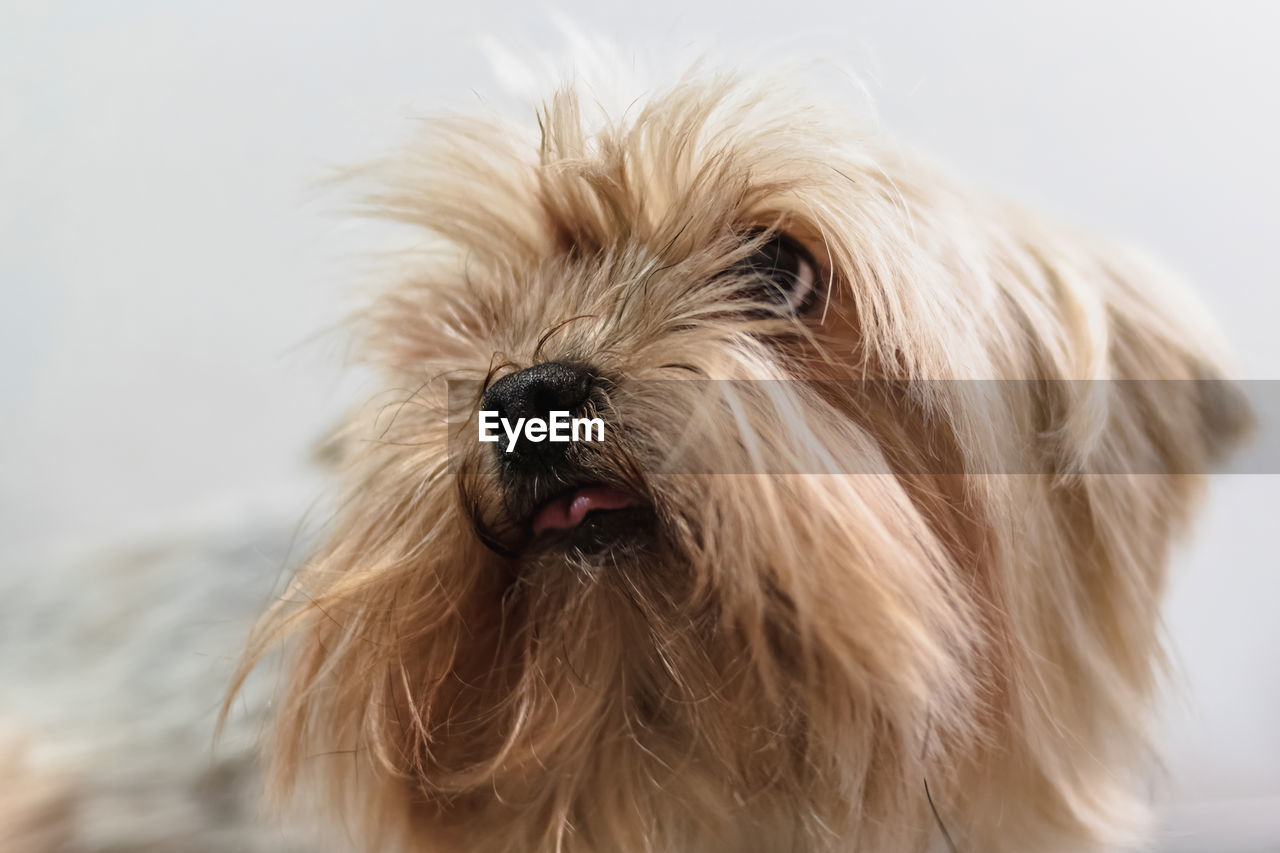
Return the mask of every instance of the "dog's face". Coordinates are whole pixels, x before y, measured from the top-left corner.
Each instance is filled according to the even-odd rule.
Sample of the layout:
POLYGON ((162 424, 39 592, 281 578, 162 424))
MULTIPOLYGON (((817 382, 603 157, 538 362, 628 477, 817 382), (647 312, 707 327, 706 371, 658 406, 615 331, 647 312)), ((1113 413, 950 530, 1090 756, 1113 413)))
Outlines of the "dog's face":
POLYGON ((367 838, 429 850, 922 850, 945 823, 977 850, 1105 841, 1124 829, 1141 723, 1157 665, 1156 612, 1168 542, 1187 517, 1196 477, 1134 474, 1201 471, 1240 423, 1209 411, 1199 382, 1116 392, 1104 379, 1204 379, 1218 374, 1177 313, 1161 306, 1163 281, 1126 254, 1041 225, 1019 211, 968 195, 852 128, 748 86, 687 83, 591 131, 573 93, 559 94, 540 114, 540 137, 485 122, 443 121, 397 167, 377 201, 383 213, 423 227, 433 240, 420 265, 370 309, 365 340, 387 378, 388 397, 348 429, 349 489, 322 548, 299 574, 296 594, 267 619, 261 639, 298 636, 273 753, 279 783, 318 776, 367 838), (602 421, 595 441, 478 440, 481 411, 514 421, 559 411, 602 421))

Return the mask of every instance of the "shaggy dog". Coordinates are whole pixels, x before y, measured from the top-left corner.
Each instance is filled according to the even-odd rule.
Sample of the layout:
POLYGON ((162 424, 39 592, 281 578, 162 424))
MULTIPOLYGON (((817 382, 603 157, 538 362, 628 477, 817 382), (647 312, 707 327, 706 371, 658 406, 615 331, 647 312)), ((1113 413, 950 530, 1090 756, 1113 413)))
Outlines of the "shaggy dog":
POLYGON ((284 640, 292 651, 268 754, 274 787, 285 795, 305 782, 370 850, 517 851, 990 851, 1098 850, 1141 837, 1146 717, 1160 671, 1159 612, 1170 546, 1190 520, 1204 474, 1238 438, 1249 419, 1192 304, 1160 269, 1128 250, 1055 225, 957 184, 858 125, 770 83, 690 78, 605 117, 575 88, 555 92, 528 128, 488 119, 443 118, 381 168, 376 212, 420 228, 425 245, 409 271, 381 292, 363 319, 364 340, 394 402, 355 417, 346 432, 344 499, 321 546, 259 629, 244 668, 284 640), (561 412, 601 419, 603 440, 559 443, 505 435, 479 440, 482 410, 517 422, 561 412))

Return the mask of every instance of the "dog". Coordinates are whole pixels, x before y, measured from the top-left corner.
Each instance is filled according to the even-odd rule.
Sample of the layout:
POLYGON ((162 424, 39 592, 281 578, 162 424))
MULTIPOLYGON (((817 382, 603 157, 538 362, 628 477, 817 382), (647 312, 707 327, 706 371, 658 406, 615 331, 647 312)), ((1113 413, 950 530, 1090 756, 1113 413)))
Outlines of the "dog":
POLYGON ((420 232, 423 248, 360 316, 361 340, 388 393, 342 429, 341 500, 321 545, 256 630, 240 676, 279 645, 290 652, 267 750, 271 789, 284 801, 306 790, 368 850, 699 853, 703 851, 1085 851, 1137 844, 1144 832, 1148 713, 1162 672, 1159 614, 1170 549, 1191 521, 1206 472, 1243 438, 1251 416, 1229 379, 1223 348, 1177 280, 1135 251, 1054 223, 959 183, 858 120, 773 80, 694 74, 604 117, 580 85, 558 89, 527 123, 453 116, 428 123, 422 137, 378 167, 371 208, 420 232), (544 441, 557 415, 603 424, 594 440, 544 441))

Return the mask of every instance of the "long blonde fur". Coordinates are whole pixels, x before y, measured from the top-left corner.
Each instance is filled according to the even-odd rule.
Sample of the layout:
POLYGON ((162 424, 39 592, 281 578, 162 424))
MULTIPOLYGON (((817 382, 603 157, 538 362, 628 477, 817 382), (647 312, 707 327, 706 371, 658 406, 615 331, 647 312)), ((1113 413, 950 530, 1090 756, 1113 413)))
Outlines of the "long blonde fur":
POLYGON ((1246 418, 1216 382, 1123 385, 1113 380, 1221 380, 1221 359, 1189 310, 1171 307, 1175 283, 1142 258, 962 187, 858 125, 771 86, 727 78, 687 79, 599 122, 588 120, 576 89, 557 91, 528 129, 493 120, 443 118, 380 169, 375 212, 421 228, 428 242, 419 270, 382 291, 362 330, 367 353, 398 397, 349 425, 344 500, 322 546, 300 570, 292 593, 263 619, 244 667, 287 640, 292 656, 269 751, 276 793, 316 787, 368 848, 437 851, 925 851, 945 826, 960 851, 1099 850, 1141 837, 1147 714, 1160 669, 1159 611, 1169 547, 1188 522, 1203 471, 1238 437, 1246 418), (584 557, 503 558, 484 546, 475 521, 501 514, 487 448, 461 447, 450 433, 472 416, 447 389, 547 360, 581 361, 623 381, 613 414, 628 430, 596 452, 595 465, 652 503, 664 544, 603 567, 584 557), (780 228, 805 244, 821 268, 824 303, 805 321, 735 314, 722 272, 742 253, 743 234, 780 228), (769 383, 768 399, 735 399, 691 427, 680 379, 827 381, 769 383), (675 450, 701 462, 700 474, 670 463, 675 450))

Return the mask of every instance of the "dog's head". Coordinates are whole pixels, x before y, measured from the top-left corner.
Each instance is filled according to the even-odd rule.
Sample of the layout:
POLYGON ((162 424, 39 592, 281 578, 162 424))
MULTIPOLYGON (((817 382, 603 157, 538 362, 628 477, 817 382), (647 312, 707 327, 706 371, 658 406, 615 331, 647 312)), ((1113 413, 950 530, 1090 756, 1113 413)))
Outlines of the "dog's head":
POLYGON ((324 544, 299 573, 294 594, 265 620, 259 650, 287 634, 297 642, 271 751, 278 783, 318 776, 367 835, 437 850, 917 850, 946 823, 981 849, 1027 849, 1033 838, 1107 838, 1124 827, 1142 717, 1158 664, 1157 610, 1167 546, 1189 512, 1195 480, 1243 423, 1209 397, 1220 368, 1159 274, 1132 256, 967 192, 859 129, 755 86, 686 82, 593 127, 570 90, 545 105, 534 134, 485 120, 440 120, 397 164, 375 200, 381 212, 421 227, 431 241, 420 263, 371 307, 364 334, 389 396, 347 429, 347 490, 324 544), (559 412, 601 424, 592 439, 554 443, 493 428, 494 441, 480 441, 482 411, 510 424, 559 412))

